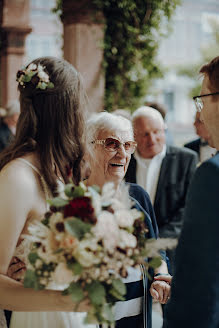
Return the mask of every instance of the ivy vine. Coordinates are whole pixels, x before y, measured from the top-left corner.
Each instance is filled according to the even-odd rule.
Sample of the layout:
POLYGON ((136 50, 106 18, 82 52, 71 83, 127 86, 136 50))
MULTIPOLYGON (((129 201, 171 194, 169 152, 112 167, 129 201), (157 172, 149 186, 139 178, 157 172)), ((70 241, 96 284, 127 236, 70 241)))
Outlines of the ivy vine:
MULTIPOLYGON (((169 26, 169 21, 177 6, 182 0, 91 0, 92 4, 99 10, 103 12, 105 19, 105 34, 103 47, 104 51, 104 60, 103 64, 105 75, 105 109, 110 111, 119 108, 136 109, 136 107, 142 104, 142 101, 148 91, 153 79, 162 77, 163 71, 156 57, 160 41, 163 36, 167 35, 169 26)), ((57 0, 57 9, 61 10, 61 0, 57 0)))

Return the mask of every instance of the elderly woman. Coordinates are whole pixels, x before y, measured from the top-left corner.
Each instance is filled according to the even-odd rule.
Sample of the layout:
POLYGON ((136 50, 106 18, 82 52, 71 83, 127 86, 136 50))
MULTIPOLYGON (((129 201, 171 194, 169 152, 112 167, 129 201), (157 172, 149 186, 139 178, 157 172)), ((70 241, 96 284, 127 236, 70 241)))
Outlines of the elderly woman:
MULTIPOLYGON (((82 176, 87 179, 87 184, 91 185, 95 184, 101 187, 107 182, 114 182, 119 194, 120 189, 120 185, 125 175, 130 159, 131 155, 134 151, 136 146, 134 139, 131 122, 126 118, 104 112, 94 115, 87 121, 87 139, 90 151, 84 163, 82 170, 82 176)), ((169 278, 166 263, 164 260, 161 266, 154 274, 159 274, 158 281, 152 281, 143 280, 147 284, 143 284, 142 273, 139 269, 129 268, 128 277, 124 280, 127 287, 126 301, 118 302, 115 310, 116 328, 152 328, 151 320, 152 312, 152 300, 151 295, 164 305, 167 302, 170 290, 169 278)), ((157 238, 158 232, 155 216, 148 194, 139 186, 135 184, 130 184, 129 195, 134 200, 136 208, 144 212, 147 225, 149 230, 148 235, 149 238, 157 238)), ((16 273, 19 265, 23 269, 23 263, 20 262, 9 268, 11 271, 9 275, 18 280, 16 273)), ((82 319, 80 327, 83 326, 82 319)))
MULTIPOLYGON (((101 187, 107 182, 114 182, 118 193, 120 184, 124 177, 129 164, 130 158, 136 147, 131 122, 126 118, 105 112, 101 112, 92 116, 87 123, 87 136, 90 147, 89 159, 91 167, 91 173, 87 181, 89 185, 97 184, 101 187)), ((125 280, 127 287, 126 301, 120 302, 116 305, 115 315, 116 319, 116 328, 137 328, 144 327, 151 328, 152 304, 152 300, 151 295, 163 304, 167 302, 169 295, 170 289, 168 272, 166 262, 162 261, 161 267, 156 270, 155 274, 159 275, 159 280, 150 281, 146 281, 147 286, 143 286, 142 275, 140 269, 133 269, 129 271, 129 275, 125 280)), ((139 186, 135 184, 130 184, 129 195, 135 202, 136 208, 144 212, 147 225, 149 230, 148 238, 158 238, 158 231, 153 209, 148 194, 139 186)))

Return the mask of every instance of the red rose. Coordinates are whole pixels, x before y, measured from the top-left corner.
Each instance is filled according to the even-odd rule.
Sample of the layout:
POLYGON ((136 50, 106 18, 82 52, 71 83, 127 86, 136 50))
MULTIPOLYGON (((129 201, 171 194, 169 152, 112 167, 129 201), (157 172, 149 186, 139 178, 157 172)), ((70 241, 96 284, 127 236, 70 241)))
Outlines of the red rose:
POLYGON ((96 218, 94 214, 94 209, 92 206, 91 199, 88 197, 80 197, 73 199, 69 204, 65 206, 64 211, 64 217, 69 217, 73 216, 81 218, 84 222, 87 222, 96 223, 96 218))

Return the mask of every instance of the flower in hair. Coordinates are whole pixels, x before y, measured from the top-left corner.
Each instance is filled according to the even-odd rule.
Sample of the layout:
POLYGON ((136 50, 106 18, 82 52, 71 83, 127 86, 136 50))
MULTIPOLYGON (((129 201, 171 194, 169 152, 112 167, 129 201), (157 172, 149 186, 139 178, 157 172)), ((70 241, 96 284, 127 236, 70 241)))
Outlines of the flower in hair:
POLYGON ((54 84, 49 80, 49 76, 44 70, 45 67, 39 64, 37 65, 33 63, 31 63, 28 67, 22 70, 19 70, 17 74, 17 79, 16 79, 20 85, 24 88, 25 88, 26 83, 30 82, 34 85, 36 85, 36 89, 40 89, 44 90, 47 88, 54 88, 54 84))

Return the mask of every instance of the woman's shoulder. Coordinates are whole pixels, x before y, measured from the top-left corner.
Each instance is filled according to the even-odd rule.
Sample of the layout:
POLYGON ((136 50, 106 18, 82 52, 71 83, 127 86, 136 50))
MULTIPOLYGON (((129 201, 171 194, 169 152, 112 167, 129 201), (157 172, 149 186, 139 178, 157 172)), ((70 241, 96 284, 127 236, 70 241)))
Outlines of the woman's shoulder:
POLYGON ((36 183, 35 175, 33 169, 24 162, 18 158, 13 160, 4 166, 0 173, 0 183, 7 183, 7 185, 16 188, 20 187, 19 189, 23 187, 27 190, 33 190, 33 187, 36 183))

